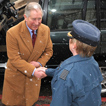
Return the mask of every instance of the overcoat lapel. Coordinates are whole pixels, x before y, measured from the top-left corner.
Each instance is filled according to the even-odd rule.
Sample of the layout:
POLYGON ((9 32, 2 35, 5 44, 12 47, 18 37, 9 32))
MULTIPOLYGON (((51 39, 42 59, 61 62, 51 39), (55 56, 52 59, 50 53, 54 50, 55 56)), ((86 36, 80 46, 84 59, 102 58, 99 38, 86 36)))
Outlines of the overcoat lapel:
POLYGON ((44 42, 43 39, 44 41, 43 37, 44 31, 41 27, 42 26, 39 26, 36 39, 35 44, 33 49, 32 40, 30 34, 27 27, 25 23, 25 19, 22 24, 21 33, 20 31, 21 34, 20 35, 27 48, 28 48, 31 53, 31 54, 28 60, 29 62, 33 60, 35 57, 36 56, 37 58, 37 53, 38 55, 41 48, 40 47, 44 46, 42 45, 44 44, 39 42, 44 42))
POLYGON ((20 35, 27 48, 28 48, 31 53, 33 50, 32 40, 29 32, 26 26, 25 21, 23 21, 21 30, 20 34, 21 33, 20 35))
POLYGON ((42 44, 43 40, 43 28, 42 30, 40 26, 39 26, 36 39, 34 47, 30 57, 29 60, 33 60, 33 59, 35 56, 35 54, 37 58, 37 53, 38 55, 41 48, 39 47, 43 46, 43 42, 42 44))

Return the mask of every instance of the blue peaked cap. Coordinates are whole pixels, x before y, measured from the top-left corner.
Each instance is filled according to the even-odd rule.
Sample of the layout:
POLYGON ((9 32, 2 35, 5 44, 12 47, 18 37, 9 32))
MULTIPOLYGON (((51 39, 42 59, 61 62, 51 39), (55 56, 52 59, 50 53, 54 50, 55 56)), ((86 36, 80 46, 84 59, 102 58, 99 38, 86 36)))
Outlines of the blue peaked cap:
POLYGON ((72 31, 67 34, 69 38, 74 38, 82 42, 95 47, 96 46, 97 46, 100 40, 100 31, 97 27, 86 21, 82 20, 75 20, 74 22, 73 20, 72 26, 73 24, 73 28, 72 31))

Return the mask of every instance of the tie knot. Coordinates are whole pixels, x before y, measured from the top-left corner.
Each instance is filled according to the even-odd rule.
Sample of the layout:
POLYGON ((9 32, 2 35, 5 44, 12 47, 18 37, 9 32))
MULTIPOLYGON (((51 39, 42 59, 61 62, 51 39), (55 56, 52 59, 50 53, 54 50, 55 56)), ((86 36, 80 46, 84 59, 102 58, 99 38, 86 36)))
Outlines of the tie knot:
POLYGON ((34 30, 32 30, 33 35, 34 34, 34 30))
POLYGON ((35 35, 34 30, 32 30, 33 35, 32 33, 32 39, 35 39, 36 37, 36 33, 35 35))

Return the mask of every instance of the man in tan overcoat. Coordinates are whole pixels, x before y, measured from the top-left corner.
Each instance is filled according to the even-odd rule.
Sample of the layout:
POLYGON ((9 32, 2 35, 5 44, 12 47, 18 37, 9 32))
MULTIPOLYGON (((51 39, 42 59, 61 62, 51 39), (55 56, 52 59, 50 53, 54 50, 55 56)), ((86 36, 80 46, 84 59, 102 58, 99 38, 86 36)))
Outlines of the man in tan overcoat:
POLYGON ((6 105, 13 106, 31 106, 38 100, 41 83, 40 77, 41 78, 42 78, 46 76, 46 74, 42 72, 40 73, 35 69, 41 66, 45 66, 45 65, 51 57, 53 53, 52 44, 52 42, 50 36, 50 31, 49 27, 41 23, 43 14, 42 9, 39 4, 35 2, 30 2, 26 7, 24 17, 26 19, 15 26, 9 29, 7 32, 6 38, 7 52, 8 57, 7 68, 5 71, 5 75, 4 80, 2 98, 2 103, 6 105), (34 30, 34 33, 37 34, 34 46, 33 48, 32 41, 32 34, 33 36, 32 30, 34 30))

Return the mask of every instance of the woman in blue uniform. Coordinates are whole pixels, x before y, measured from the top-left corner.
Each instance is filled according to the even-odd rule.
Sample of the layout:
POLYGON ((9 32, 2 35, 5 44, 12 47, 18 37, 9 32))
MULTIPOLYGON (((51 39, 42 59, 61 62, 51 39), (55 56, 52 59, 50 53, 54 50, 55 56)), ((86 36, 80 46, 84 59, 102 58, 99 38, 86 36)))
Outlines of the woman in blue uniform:
POLYGON ((36 70, 45 70, 45 72, 48 76, 52 76, 53 78, 51 83, 52 89, 52 100, 50 106, 100 106, 101 104, 101 81, 103 80, 98 64, 95 60, 93 56, 92 56, 99 42, 100 38, 100 31, 93 25, 85 21, 81 20, 76 20, 72 22, 73 28, 72 32, 70 32, 68 33, 69 41, 69 48, 73 55, 73 56, 67 59, 56 68, 57 69, 49 68, 47 69, 43 67, 36 70))

